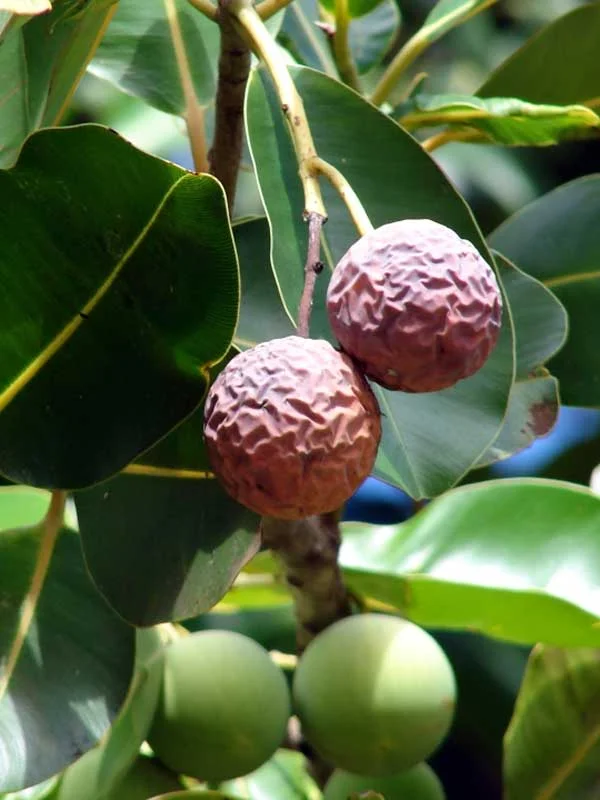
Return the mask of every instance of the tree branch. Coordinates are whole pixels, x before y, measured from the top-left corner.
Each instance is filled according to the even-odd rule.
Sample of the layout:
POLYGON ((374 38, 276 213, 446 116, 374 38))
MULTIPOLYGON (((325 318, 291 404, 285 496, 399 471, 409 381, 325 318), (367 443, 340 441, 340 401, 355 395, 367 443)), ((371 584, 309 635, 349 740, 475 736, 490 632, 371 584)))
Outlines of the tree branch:
POLYGON ((230 213, 234 204, 238 175, 242 154, 244 131, 244 97, 251 64, 250 50, 234 24, 230 8, 230 0, 219 0, 218 20, 221 34, 214 140, 210 155, 210 171, 222 184, 225 190, 230 213))
POLYGON ((294 598, 298 622, 297 639, 298 652, 301 653, 315 636, 335 621, 351 614, 351 607, 347 591, 343 582, 337 559, 341 540, 337 511, 296 521, 282 520, 270 517, 263 517, 261 527, 263 543, 273 551, 283 565, 286 579, 294 598))

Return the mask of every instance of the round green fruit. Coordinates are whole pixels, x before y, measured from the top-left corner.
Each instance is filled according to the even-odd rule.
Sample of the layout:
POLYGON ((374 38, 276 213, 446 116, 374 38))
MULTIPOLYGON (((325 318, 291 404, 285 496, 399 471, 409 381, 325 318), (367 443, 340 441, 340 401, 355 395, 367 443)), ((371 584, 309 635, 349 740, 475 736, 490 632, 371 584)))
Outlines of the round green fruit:
POLYGON ((324 800, 346 800, 354 793, 363 793, 369 791, 378 792, 390 800, 445 800, 445 794, 442 785, 433 770, 424 762, 402 773, 392 776, 370 778, 352 774, 342 770, 337 770, 333 773, 324 790, 324 800))
POLYGON ((442 649, 427 632, 410 622, 389 615, 363 614, 344 619, 329 627, 312 642, 301 657, 294 676, 293 689, 294 708, 301 722, 304 735, 321 755, 336 766, 358 774, 374 776, 396 774, 426 760, 444 739, 452 722, 456 696, 456 686, 453 671, 442 649))
POLYGON ((250 773, 271 757, 283 739, 290 713, 289 691, 283 673, 271 660, 266 650, 249 638, 231 631, 214 630, 194 633, 177 641, 166 649, 163 680, 160 699, 148 740, 156 755, 174 771, 210 782, 227 780, 250 773))
POLYGON ((52 794, 52 800, 135 800, 144 800, 157 795, 179 790, 183 787, 175 775, 168 771, 161 765, 148 758, 139 756, 124 776, 118 781, 107 786, 102 778, 105 771, 102 761, 103 751, 97 748, 89 751, 65 771, 58 786, 56 794, 52 794))

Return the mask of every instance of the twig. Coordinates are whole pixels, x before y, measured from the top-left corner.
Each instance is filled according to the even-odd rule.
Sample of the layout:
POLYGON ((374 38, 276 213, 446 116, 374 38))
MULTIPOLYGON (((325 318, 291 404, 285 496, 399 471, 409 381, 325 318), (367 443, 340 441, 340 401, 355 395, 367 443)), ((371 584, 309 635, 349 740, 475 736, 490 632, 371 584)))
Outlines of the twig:
POLYGON ((430 153, 436 149, 450 142, 479 142, 483 141, 480 131, 474 130, 464 130, 445 130, 426 139, 421 143, 423 149, 430 153))
POLYGON ((357 91, 360 91, 360 83, 355 63, 350 49, 349 40, 349 30, 350 20, 348 10, 348 0, 335 0, 335 29, 332 40, 334 57, 342 80, 349 86, 357 91))
POLYGON ((229 0, 220 0, 218 20, 220 27, 220 51, 216 105, 215 132, 210 157, 210 171, 222 184, 225 190, 230 211, 233 207, 242 152, 244 132, 244 97, 251 64, 250 50, 235 25, 231 14, 229 0))
POLYGON ((263 21, 267 20, 279 11, 288 6, 294 0, 262 0, 255 7, 258 14, 263 21))
POLYGON ((345 204, 350 214, 354 224, 357 230, 361 236, 373 230, 373 226, 361 202, 353 188, 340 171, 328 162, 318 157, 314 157, 312 164, 313 169, 318 173, 323 175, 332 185, 336 190, 345 204))
POLYGON ((205 16, 213 21, 217 21, 218 10, 216 6, 209 0, 189 0, 187 1, 205 16))
POLYGON ((42 533, 39 549, 29 588, 21 604, 19 619, 17 627, 13 635, 10 649, 7 656, 3 672, 0 676, 0 700, 4 697, 16 667, 36 612, 39 600, 49 568, 51 559, 63 521, 66 493, 62 491, 53 491, 49 507, 45 519, 41 525, 42 533))
POLYGON ((448 29, 466 21, 499 0, 488 0, 484 4, 473 7, 465 7, 459 6, 452 12, 442 16, 433 23, 427 24, 414 34, 397 53, 384 72, 372 93, 370 99, 373 104, 380 105, 387 99, 400 78, 406 70, 425 50, 445 33, 448 29))
POLYGON ((320 257, 321 245, 321 230, 326 218, 312 211, 308 216, 308 241, 307 256, 304 273, 304 286, 299 307, 297 331, 299 336, 309 337, 309 324, 317 275, 323 270, 323 264, 320 257))
POLYGON ((316 151, 302 100, 288 71, 287 65, 276 43, 249 0, 231 0, 230 11, 236 18, 255 51, 265 63, 276 89, 295 149, 300 177, 304 192, 304 214, 306 219, 311 212, 327 218, 317 177, 312 166, 312 161, 316 156, 316 151))
POLYGON ((195 170, 199 172, 208 172, 208 164, 204 117, 204 110, 200 104, 195 92, 189 61, 174 0, 164 0, 165 10, 170 30, 185 102, 185 119, 195 170))

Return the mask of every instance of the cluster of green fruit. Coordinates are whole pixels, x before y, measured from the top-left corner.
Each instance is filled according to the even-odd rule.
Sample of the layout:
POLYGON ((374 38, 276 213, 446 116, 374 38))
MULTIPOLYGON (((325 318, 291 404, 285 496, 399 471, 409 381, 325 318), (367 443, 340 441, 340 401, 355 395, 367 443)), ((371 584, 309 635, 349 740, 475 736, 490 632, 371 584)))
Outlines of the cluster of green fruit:
MULTIPOLYGON (((354 792, 372 790, 381 792, 388 800, 443 800, 444 792, 435 774, 424 762, 445 738, 452 720, 455 697, 455 679, 448 660, 433 638, 413 623, 388 615, 363 614, 340 620, 317 637, 299 659, 294 675, 291 695, 285 675, 258 643, 240 634, 216 629, 187 635, 166 648, 160 698, 148 739, 156 756, 171 772, 171 779, 160 774, 160 766, 140 758, 124 781, 102 800, 146 800, 147 779, 163 791, 176 789, 174 772, 214 784, 251 773, 268 760, 283 743, 292 709, 299 719, 306 739, 325 760, 337 767, 324 790, 324 800, 345 800, 354 792)), ((93 750, 66 772, 57 800, 79 800, 95 755, 93 750)))

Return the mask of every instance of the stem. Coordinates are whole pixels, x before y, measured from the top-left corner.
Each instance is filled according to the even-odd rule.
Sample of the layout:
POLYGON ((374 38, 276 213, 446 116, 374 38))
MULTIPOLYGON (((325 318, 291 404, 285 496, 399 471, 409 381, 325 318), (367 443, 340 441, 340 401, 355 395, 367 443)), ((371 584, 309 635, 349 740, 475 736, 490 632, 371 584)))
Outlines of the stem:
POLYGON ((351 607, 347 591, 343 582, 337 559, 341 540, 337 511, 296 521, 290 521, 267 517, 262 518, 261 529, 263 543, 273 551, 283 565, 286 579, 294 599, 298 622, 297 639, 298 653, 302 652, 317 634, 334 622, 351 614, 351 607))
POLYGON ((217 7, 209 0, 189 0, 187 1, 205 16, 213 21, 217 21, 218 12, 217 7))
POLYGON ((219 10, 220 38, 220 51, 214 139, 210 157, 210 171, 223 185, 227 197, 230 213, 233 208, 239 170, 242 154, 244 131, 244 97, 251 64, 250 50, 235 26, 230 7, 229 0, 220 0, 219 10))
POLYGON ((294 0, 261 0, 256 6, 256 11, 263 21, 267 20, 279 11, 288 6, 294 0))
POLYGON ((451 142, 482 142, 481 132, 474 130, 462 130, 445 130, 426 139, 421 143, 424 150, 430 153, 439 147, 451 142))
POLYGON ((335 31, 333 35, 333 51, 336 63, 342 80, 349 86, 357 91, 360 91, 360 84, 357 70, 352 55, 349 44, 349 30, 350 20, 348 12, 348 0, 335 0, 335 31))
POLYGON ((389 96, 399 79, 406 70, 421 54, 425 50, 445 33, 449 29, 465 22, 469 19, 495 3, 498 0, 488 0, 486 2, 473 8, 466 9, 459 7, 454 11, 442 16, 432 23, 426 24, 413 36, 409 39, 392 60, 383 74, 370 97, 371 102, 379 107, 389 96))
POLYGON ((336 190, 345 204, 350 214, 354 224, 361 236, 365 235, 373 230, 373 226, 358 196, 350 184, 339 170, 329 163, 318 157, 313 158, 313 167, 315 171, 323 175, 332 185, 336 190))
POLYGON ((311 211, 308 216, 308 242, 307 257, 305 265, 305 282, 299 308, 297 332, 299 336, 309 337, 309 324, 317 275, 323 270, 323 264, 320 257, 321 245, 321 230, 326 218, 311 211))
POLYGON ((300 179, 304 189, 304 216, 314 213, 327 218, 317 177, 311 164, 316 155, 315 147, 302 100, 289 73, 284 59, 277 45, 254 8, 248 4, 250 0, 232 0, 230 9, 243 29, 253 48, 263 61, 274 83, 288 126, 294 146, 298 163, 300 179))
POLYGON ((6 665, 0 679, 0 700, 4 697, 15 669, 34 617, 36 612, 38 603, 48 571, 52 555, 63 521, 66 493, 62 491, 53 491, 49 507, 41 526, 41 540, 37 557, 29 588, 21 604, 19 620, 6 661, 6 665))
POLYGON ((172 39, 185 102, 185 120, 193 159, 194 167, 197 172, 208 172, 208 164, 204 117, 204 110, 197 99, 193 83, 190 66, 175 4, 175 0, 163 0, 172 39))

